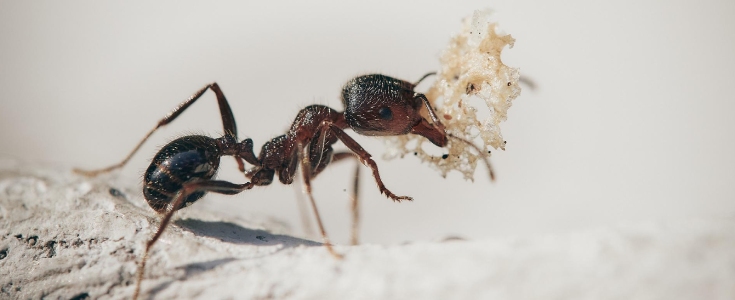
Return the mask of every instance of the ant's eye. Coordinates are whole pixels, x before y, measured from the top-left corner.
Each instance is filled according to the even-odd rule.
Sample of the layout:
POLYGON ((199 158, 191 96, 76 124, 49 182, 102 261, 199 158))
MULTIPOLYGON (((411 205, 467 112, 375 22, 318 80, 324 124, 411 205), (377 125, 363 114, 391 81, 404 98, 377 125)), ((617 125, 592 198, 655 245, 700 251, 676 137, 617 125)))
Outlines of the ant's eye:
POLYGON ((382 107, 379 111, 379 115, 381 119, 386 120, 391 120, 393 117, 391 109, 388 107, 382 107))

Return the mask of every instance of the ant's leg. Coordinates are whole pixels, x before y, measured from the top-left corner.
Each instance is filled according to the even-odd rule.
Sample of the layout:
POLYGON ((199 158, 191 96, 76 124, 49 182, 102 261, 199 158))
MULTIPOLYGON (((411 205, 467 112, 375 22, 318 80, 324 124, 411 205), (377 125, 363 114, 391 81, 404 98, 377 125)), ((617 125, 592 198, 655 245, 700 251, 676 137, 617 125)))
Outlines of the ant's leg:
MULTIPOLYGON (((358 244, 359 209, 358 204, 359 164, 355 167, 355 175, 353 184, 352 205, 352 211, 353 219, 351 237, 351 244, 356 245, 358 244)), ((326 138, 328 135, 332 123, 326 121, 321 123, 318 129, 319 133, 319 139, 316 144, 316 149, 311 149, 316 153, 324 153, 324 149, 326 146, 326 138)), ((331 156, 331 160, 323 161, 321 155, 315 165, 320 169, 323 168, 321 164, 326 164, 349 158, 359 158, 355 153, 349 152, 340 152, 331 156)))
POLYGON ((379 175, 377 164, 372 159, 370 154, 365 150, 353 139, 341 129, 332 123, 323 123, 330 127, 331 131, 336 135, 338 139, 342 141, 350 150, 356 154, 362 163, 371 169, 379 189, 381 193, 385 194, 388 197, 395 201, 399 201, 405 200, 412 201, 413 199, 407 196, 397 196, 385 187, 379 175))
MULTIPOLYGON (((303 191, 298 191, 299 187, 293 184, 294 191, 296 192, 295 196, 300 217, 305 236, 313 237, 315 232, 312 227, 311 220, 308 213, 308 209, 305 205, 306 201, 303 197, 303 191)), ((329 155, 330 159, 324 160, 324 156, 320 157, 316 164, 318 169, 323 169, 327 164, 345 159, 346 158, 357 158, 353 152, 341 152, 333 154, 330 150, 329 152, 323 155, 329 155)), ((323 140, 322 143, 316 143, 316 148, 311 148, 313 154, 315 151, 316 153, 323 152, 323 140)), ((355 237, 354 231, 356 218, 353 218, 353 232, 352 239, 354 245, 355 237)), ((354 193, 351 198, 353 208, 356 204, 355 201, 357 201, 354 193)), ((312 178, 316 177, 319 172, 312 172, 312 178)), ((356 215, 356 211, 353 210, 353 215, 356 215)), ((322 132, 326 134, 326 131, 322 132)), ((359 161, 358 166, 359 168, 359 161)))
POLYGON ((298 153, 297 153, 300 163, 302 172, 302 176, 304 192, 308 197, 311 203, 316 220, 324 242, 324 244, 329 252, 338 259, 342 259, 342 255, 338 254, 333 248, 325 230, 318 211, 311 189, 310 177, 311 173, 311 163, 309 160, 309 148, 298 142, 298 153))
POLYGON ((243 160, 239 157, 235 156, 235 159, 238 165, 238 168, 240 172, 245 173, 248 171, 246 170, 245 167, 243 160))
POLYGON ((313 238, 315 236, 315 232, 313 227, 311 221, 306 203, 307 203, 303 196, 303 189, 301 189, 296 185, 291 185, 294 190, 295 198, 301 221, 304 235, 309 238, 313 238))
MULTIPOLYGON (((87 176, 95 176, 102 173, 106 173, 124 166, 154 132, 161 127, 166 125, 174 120, 205 93, 209 89, 215 92, 219 107, 224 129, 225 135, 232 135, 237 141, 237 130, 232 111, 223 93, 216 82, 203 87, 188 99, 181 103, 162 119, 158 123, 153 129, 148 132, 145 136, 128 155, 124 160, 117 164, 102 169, 87 171, 89 170, 74 169, 74 172, 87 176)), ((244 166, 240 159, 236 157, 241 170, 244 170, 244 166)))
POLYGON ((230 195, 239 193, 245 190, 251 189, 254 185, 249 182, 242 184, 236 184, 225 181, 213 180, 204 180, 202 181, 196 181, 185 183, 180 191, 176 195, 172 202, 167 208, 160 225, 153 237, 147 242, 144 254, 138 268, 136 288, 134 292, 133 299, 137 299, 139 295, 147 261, 150 250, 166 229, 173 215, 182 205, 187 196, 193 193, 203 191, 230 195))
MULTIPOLYGON (((358 160, 355 166, 353 181, 351 200, 352 219, 351 238, 351 245, 359 245, 359 178, 360 165, 358 160)), ((350 152, 341 152, 333 154, 332 162, 336 162, 342 160, 346 158, 358 158, 354 153, 350 152)))

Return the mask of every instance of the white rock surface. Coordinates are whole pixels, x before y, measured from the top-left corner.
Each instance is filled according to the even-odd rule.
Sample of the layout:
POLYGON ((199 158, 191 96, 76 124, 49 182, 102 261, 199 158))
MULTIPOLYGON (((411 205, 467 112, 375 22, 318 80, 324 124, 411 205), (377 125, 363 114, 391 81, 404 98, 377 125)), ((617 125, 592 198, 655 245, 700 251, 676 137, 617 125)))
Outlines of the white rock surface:
MULTIPOLYGON (((276 233, 281 226, 271 221, 223 219, 201 210, 195 206, 184 210, 153 250, 143 287, 144 299, 198 298, 205 299, 591 299, 735 299, 735 220, 688 220, 675 223, 634 224, 557 236, 526 238, 521 237, 475 241, 420 242, 402 245, 337 246, 336 250, 346 255, 343 260, 336 260, 318 243, 276 233)), ((65 170, 0 160, 0 298, 23 299, 111 299, 129 298, 133 291, 136 266, 145 242, 155 229, 158 219, 145 203, 134 183, 119 183, 110 178, 86 179, 65 170)))

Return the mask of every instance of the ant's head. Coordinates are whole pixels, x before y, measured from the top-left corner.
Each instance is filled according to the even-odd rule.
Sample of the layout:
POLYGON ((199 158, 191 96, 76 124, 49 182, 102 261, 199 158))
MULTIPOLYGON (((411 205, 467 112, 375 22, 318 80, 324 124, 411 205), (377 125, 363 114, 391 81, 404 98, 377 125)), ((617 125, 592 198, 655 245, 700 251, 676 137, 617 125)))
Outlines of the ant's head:
MULTIPOLYGON (((373 136, 391 136, 412 133, 422 135, 441 148, 447 144, 447 138, 443 126, 436 119, 433 125, 423 118, 420 113, 421 106, 425 105, 431 109, 423 94, 414 92, 415 84, 383 75, 373 74, 356 77, 349 81, 344 87, 342 93, 342 100, 345 107, 345 118, 350 127, 359 134, 373 136)), ((433 115, 433 109, 429 113, 433 115)))

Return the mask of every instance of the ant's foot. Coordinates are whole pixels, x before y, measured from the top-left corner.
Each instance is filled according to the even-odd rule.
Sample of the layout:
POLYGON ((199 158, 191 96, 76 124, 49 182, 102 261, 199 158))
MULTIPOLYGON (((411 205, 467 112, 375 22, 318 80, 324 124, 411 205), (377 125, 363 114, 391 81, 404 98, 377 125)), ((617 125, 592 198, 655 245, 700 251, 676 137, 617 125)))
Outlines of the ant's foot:
POLYGON ((343 255, 336 252, 329 241, 325 239, 324 244, 330 254, 338 260, 340 260, 344 258, 344 256, 343 255))
POLYGON ((385 193, 387 197, 391 199, 396 202, 407 201, 413 201, 413 198, 408 196, 397 196, 394 194, 386 190, 386 191, 382 192, 385 193))
POLYGON ((408 196, 402 196, 393 198, 392 199, 397 202, 404 201, 404 200, 407 201, 413 201, 413 198, 408 196))
POLYGON ((344 255, 337 253, 333 248, 329 247, 328 247, 329 252, 334 258, 338 260, 342 260, 344 257, 344 255))

